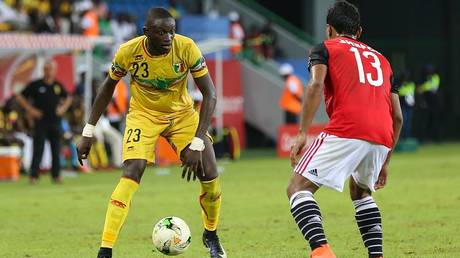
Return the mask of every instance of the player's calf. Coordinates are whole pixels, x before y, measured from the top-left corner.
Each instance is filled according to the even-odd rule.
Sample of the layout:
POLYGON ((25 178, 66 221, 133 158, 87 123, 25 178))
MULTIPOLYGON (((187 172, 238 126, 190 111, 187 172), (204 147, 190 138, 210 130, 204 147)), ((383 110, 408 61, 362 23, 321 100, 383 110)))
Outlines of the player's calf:
POLYGON ((313 197, 313 194, 309 191, 299 191, 290 196, 290 202, 291 212, 293 217, 302 233, 304 237, 309 243, 312 250, 328 243, 323 229, 322 222, 322 218, 319 207, 317 203, 313 197))
POLYGON ((361 199, 353 201, 356 212, 355 216, 359 230, 361 234, 364 244, 368 250, 369 258, 379 257, 383 257, 383 243, 382 228, 381 215, 378 207, 371 196, 368 196, 361 199))

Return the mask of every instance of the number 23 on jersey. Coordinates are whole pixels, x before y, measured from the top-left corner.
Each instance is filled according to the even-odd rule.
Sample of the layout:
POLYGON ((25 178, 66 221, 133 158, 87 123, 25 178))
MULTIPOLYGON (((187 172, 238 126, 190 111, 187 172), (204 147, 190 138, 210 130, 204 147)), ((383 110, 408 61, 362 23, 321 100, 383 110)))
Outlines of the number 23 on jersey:
POLYGON ((148 64, 145 62, 144 62, 139 65, 138 63, 133 63, 133 70, 134 68, 133 76, 135 77, 140 75, 141 76, 144 78, 147 78, 149 75, 148 64), (141 72, 143 73, 140 73, 141 72))

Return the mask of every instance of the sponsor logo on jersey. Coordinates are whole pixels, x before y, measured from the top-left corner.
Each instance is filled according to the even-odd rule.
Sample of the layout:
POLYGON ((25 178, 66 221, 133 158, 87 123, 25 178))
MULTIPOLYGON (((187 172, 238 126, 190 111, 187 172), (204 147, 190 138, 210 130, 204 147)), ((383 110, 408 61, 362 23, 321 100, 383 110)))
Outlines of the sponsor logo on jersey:
POLYGON ((144 59, 143 55, 137 55, 135 56, 134 57, 134 62, 139 62, 144 60, 144 59))
POLYGON ((317 169, 312 169, 308 171, 307 172, 315 176, 318 176, 317 169))
POLYGON ((124 209, 126 208, 126 204, 125 204, 122 202, 118 200, 112 199, 111 199, 110 203, 116 206, 124 209))

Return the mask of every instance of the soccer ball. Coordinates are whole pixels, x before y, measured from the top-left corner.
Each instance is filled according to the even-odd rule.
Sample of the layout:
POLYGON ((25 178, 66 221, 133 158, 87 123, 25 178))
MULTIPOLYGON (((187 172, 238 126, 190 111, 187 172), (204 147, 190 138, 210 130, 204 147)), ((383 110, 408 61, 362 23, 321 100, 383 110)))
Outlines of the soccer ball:
POLYGON ((154 245, 157 250, 166 255, 178 255, 186 251, 189 246, 191 242, 191 233, 189 228, 185 221, 177 217, 166 217, 162 219, 154 226, 152 236, 152 240, 154 245))

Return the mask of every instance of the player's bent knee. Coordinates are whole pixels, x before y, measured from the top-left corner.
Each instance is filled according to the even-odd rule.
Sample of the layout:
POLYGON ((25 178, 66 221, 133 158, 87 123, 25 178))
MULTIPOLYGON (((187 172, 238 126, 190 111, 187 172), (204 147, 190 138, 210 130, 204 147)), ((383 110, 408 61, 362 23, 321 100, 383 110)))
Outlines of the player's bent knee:
POLYGON ((199 175, 197 175, 201 182, 202 181, 209 181, 213 180, 218 177, 218 174, 216 169, 215 166, 207 166, 204 171, 201 169, 199 169, 198 174, 199 175))
POLYGON ((199 171, 198 175, 200 180, 203 181, 209 181, 214 179, 218 177, 217 167, 216 160, 214 154, 212 144, 207 151, 206 148, 203 154, 202 160, 203 164, 203 168, 199 171), (201 177, 200 176, 200 175, 205 175, 201 177), (204 169, 204 171, 201 170, 204 169))
POLYGON ((352 201, 359 200, 369 196, 371 196, 371 192, 368 190, 360 189, 363 191, 355 192, 351 192, 350 190, 350 197, 352 201))
POLYGON ((369 196, 371 196, 371 191, 368 189, 361 188, 354 180, 351 176, 349 185, 350 187, 350 196, 351 200, 359 200, 369 196))
POLYGON ((146 160, 140 159, 134 159, 130 160, 126 160, 123 165, 124 167, 123 173, 123 177, 125 177, 133 180, 139 183, 141 180, 144 171, 146 166, 146 160))
POLYGON ((294 182, 291 181, 288 186, 286 190, 287 196, 289 198, 297 192, 306 190, 310 190, 308 188, 304 187, 300 184, 298 184, 294 182))
POLYGON ((306 178, 298 174, 294 174, 287 188, 287 194, 288 198, 289 198, 295 193, 299 191, 304 191, 306 190, 312 192, 310 193, 315 193, 319 187, 315 184, 306 178))

